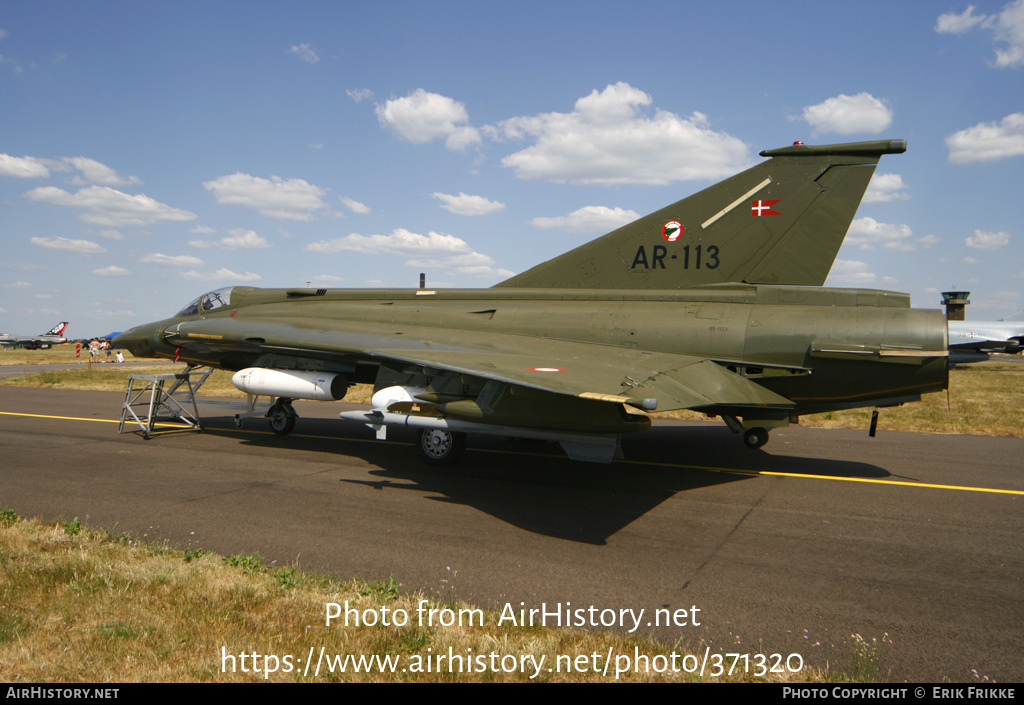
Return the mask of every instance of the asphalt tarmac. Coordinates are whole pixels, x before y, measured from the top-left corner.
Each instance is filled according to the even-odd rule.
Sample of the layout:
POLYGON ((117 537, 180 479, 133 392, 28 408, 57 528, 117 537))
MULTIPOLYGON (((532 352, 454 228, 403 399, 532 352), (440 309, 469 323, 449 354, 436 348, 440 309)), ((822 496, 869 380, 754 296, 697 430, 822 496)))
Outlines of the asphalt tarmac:
MULTIPOLYGON (((854 652, 855 636, 884 645, 881 678, 895 681, 1018 682, 1024 679, 1024 439, 886 432, 884 410, 876 439, 863 430, 830 430, 794 427, 775 431, 764 450, 750 451, 720 423, 662 423, 623 442, 626 460, 606 466, 571 462, 552 444, 473 438, 461 467, 439 470, 423 465, 410 444, 413 435, 397 433, 380 443, 367 428, 336 418, 349 405, 296 402, 300 418, 292 436, 275 437, 261 419, 248 420, 240 431, 224 403, 203 411, 205 432, 169 432, 147 441, 136 433, 116 433, 124 394, 0 387, 1 505, 25 516, 71 519, 224 554, 257 553, 267 560, 371 580, 388 580, 492 608, 607 609, 681 610, 686 625, 640 628, 664 640, 746 654, 798 653, 807 664, 847 666, 854 652)), ((323 616, 296 614, 298 624, 323 616)))

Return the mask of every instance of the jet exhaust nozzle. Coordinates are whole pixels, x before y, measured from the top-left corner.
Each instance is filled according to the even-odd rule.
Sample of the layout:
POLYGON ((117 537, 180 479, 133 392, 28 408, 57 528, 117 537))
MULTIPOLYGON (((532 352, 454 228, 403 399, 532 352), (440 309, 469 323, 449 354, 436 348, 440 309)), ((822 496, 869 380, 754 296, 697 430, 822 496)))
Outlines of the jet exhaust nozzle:
POLYGON ((334 401, 343 399, 349 386, 345 378, 338 374, 319 371, 283 370, 253 367, 237 371, 232 378, 232 383, 235 387, 248 394, 323 401, 334 401))

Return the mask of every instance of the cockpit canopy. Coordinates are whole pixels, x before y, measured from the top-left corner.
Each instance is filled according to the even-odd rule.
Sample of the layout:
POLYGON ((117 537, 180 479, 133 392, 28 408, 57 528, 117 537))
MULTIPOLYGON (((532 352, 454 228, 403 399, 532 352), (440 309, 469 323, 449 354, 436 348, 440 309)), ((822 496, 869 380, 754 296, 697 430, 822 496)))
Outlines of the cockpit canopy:
POLYGON ((195 315, 199 313, 206 313, 230 304, 231 294, 236 287, 226 287, 206 293, 191 302, 176 315, 181 316, 195 315))

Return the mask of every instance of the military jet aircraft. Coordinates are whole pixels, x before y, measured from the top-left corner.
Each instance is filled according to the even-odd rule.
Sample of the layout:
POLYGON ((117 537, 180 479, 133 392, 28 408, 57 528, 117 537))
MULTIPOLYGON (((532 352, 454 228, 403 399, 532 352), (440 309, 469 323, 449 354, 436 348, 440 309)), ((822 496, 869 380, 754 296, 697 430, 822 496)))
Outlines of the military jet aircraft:
POLYGON ((50 349, 52 345, 65 343, 67 339, 63 337, 63 333, 68 325, 67 321, 59 323, 47 332, 39 335, 26 335, 28 336, 0 333, 0 345, 7 346, 15 346, 19 345, 25 349, 50 349))
POLYGON ((289 433, 295 424, 294 399, 339 400, 353 382, 374 384, 370 411, 342 412, 341 417, 370 425, 382 439, 390 425, 419 429, 419 449, 428 463, 450 464, 462 454, 467 432, 557 440, 573 459, 608 463, 620 453, 619 434, 647 430, 650 417, 636 411, 691 409, 720 417, 753 449, 766 444, 770 428, 786 426, 803 414, 862 407, 898 405, 947 386, 946 322, 940 311, 911 310, 907 294, 874 290, 821 288, 881 155, 905 152, 904 140, 887 140, 823 146, 796 145, 762 152, 767 161, 488 289, 261 289, 237 286, 204 294, 171 318, 131 329, 113 341, 138 356, 178 357, 187 363, 235 370, 234 384, 246 392, 278 397, 267 415, 275 433, 289 433))
POLYGON ((990 353, 1003 353, 1016 354, 1024 350, 1024 311, 998 321, 958 321, 952 320, 948 322, 949 338, 949 363, 954 364, 976 362, 988 359, 990 353))

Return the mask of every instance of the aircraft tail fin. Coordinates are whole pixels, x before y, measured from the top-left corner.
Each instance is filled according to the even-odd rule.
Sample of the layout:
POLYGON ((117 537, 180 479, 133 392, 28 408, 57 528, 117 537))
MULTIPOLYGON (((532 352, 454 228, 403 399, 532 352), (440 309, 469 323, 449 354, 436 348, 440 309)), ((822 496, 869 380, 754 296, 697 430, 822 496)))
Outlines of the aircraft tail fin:
POLYGON ((65 321, 59 323, 43 335, 55 335, 57 336, 62 335, 67 326, 68 326, 69 322, 65 321))
POLYGON ((496 285, 500 287, 653 289, 675 289, 729 282, 822 286, 826 278, 881 156, 905 152, 905 140, 881 140, 866 142, 813 146, 801 144, 760 152, 771 159, 496 285))

